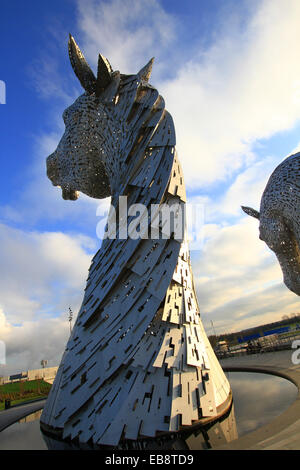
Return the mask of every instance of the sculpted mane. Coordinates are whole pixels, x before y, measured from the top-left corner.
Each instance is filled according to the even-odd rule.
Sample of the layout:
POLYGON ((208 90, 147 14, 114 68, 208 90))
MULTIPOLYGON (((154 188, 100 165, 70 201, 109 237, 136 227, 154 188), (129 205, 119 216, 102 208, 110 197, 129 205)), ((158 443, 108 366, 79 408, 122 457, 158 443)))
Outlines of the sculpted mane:
POLYGON ((229 384, 214 354, 203 328, 193 280, 185 227, 179 237, 175 229, 179 221, 178 216, 174 217, 169 236, 165 237, 166 225, 159 217, 161 209, 184 215, 186 198, 183 176, 175 148, 175 131, 172 117, 165 109, 164 100, 148 82, 152 66, 153 59, 136 75, 124 75, 113 71, 107 60, 100 55, 97 79, 92 73, 72 36, 69 42, 70 59, 76 74, 86 91, 65 113, 66 130, 55 152, 47 158, 48 175, 54 185, 62 186, 63 198, 76 199, 79 190, 93 197, 106 197, 109 193, 117 219, 115 237, 104 239, 100 250, 95 254, 90 267, 82 305, 41 418, 43 429, 51 433, 59 432, 61 437, 98 446, 127 446, 129 441, 141 442, 163 434, 165 439, 171 439, 171 434, 185 432, 190 425, 200 424, 204 418, 214 419, 232 403, 229 384), (144 217, 139 237, 128 235, 134 222, 133 205, 144 209, 147 215, 154 213, 157 224, 148 216, 144 217), (123 225, 124 214, 128 217, 123 225))

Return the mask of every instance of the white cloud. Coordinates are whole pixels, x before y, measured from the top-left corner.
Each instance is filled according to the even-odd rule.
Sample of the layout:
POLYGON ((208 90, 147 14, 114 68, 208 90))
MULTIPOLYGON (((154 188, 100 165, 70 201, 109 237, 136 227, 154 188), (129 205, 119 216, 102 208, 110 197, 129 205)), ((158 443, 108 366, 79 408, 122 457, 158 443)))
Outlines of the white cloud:
POLYGON ((283 283, 281 270, 275 256, 258 237, 258 228, 256 220, 245 217, 235 225, 210 229, 211 236, 206 242, 202 252, 198 257, 194 254, 192 264, 200 307, 202 311, 204 322, 208 328, 211 319, 220 332, 236 331, 267 322, 281 319, 282 315, 299 311, 299 297, 288 290, 283 283))
POLYGON ((72 236, 57 232, 28 232, 0 224, 0 262, 4 274, 1 279, 0 288, 0 340, 6 344, 6 367, 2 366, 0 371, 2 375, 26 369, 39 367, 41 359, 48 359, 48 365, 58 365, 68 337, 68 308, 71 307, 75 317, 80 307, 83 298, 85 284, 92 255, 95 251, 95 241, 84 235, 77 234, 72 236))
POLYGON ((11 326, 7 321, 6 317, 2 308, 0 306, 0 325, 1 337, 0 339, 3 340, 2 337, 10 332, 11 328, 11 326))
POLYGON ((0 375, 7 375, 41 367, 40 363, 42 359, 48 360, 48 367, 59 365, 61 358, 63 352, 69 336, 69 325, 67 320, 63 315, 57 318, 43 319, 32 321, 24 321, 21 326, 12 325, 7 320, 1 309, 0 314, 1 341, 5 343, 5 364, 0 366, 0 375))
POLYGON ((224 192, 217 198, 208 201, 207 206, 207 214, 210 220, 225 220, 232 216, 239 217, 245 215, 240 206, 249 206, 259 210, 261 198, 269 178, 277 165, 276 158, 271 156, 269 156, 255 162, 249 167, 242 171, 240 171, 234 179, 231 185, 227 185, 224 192))
POLYGON ((266 0, 259 3, 259 7, 244 25, 243 30, 229 21, 230 27, 221 29, 215 42, 203 54, 201 58, 186 63, 182 61, 176 78, 165 83, 160 87, 175 121, 178 139, 179 156, 183 164, 186 182, 191 186, 200 187, 226 178, 245 164, 252 164, 255 158, 252 149, 252 144, 259 139, 270 137, 279 131, 290 129, 300 117, 299 81, 300 66, 296 44, 300 42, 300 33, 298 22, 300 11, 300 3, 296 0, 290 0, 288 9, 284 0, 266 0))
POLYGON ((232 185, 229 187, 224 196, 219 209, 223 212, 224 215, 242 215, 241 205, 253 207, 259 210, 261 197, 270 175, 274 169, 274 159, 268 157, 266 160, 257 162, 252 165, 243 172, 239 173, 232 185))
POLYGON ((209 192, 210 196, 204 196, 194 195, 188 198, 188 203, 192 205, 203 205, 205 227, 204 234, 205 238, 209 237, 213 227, 226 226, 231 225, 233 220, 241 219, 245 214, 240 206, 249 206, 259 210, 261 197, 270 176, 274 169, 274 157, 266 157, 266 159, 255 162, 251 166, 240 172, 233 178, 232 183, 223 187, 219 193, 209 192))
POLYGON ((156 0, 141 0, 137 1, 127 0, 118 0, 97 2, 93 0, 77 0, 79 16, 79 26, 83 34, 83 41, 80 46, 90 64, 95 66, 99 52, 106 56, 111 63, 114 69, 128 74, 137 73, 141 67, 145 65, 151 57, 160 55, 160 51, 168 46, 176 36, 177 20, 161 6, 160 2, 156 0))
MULTIPOLYGON (((215 326, 218 330, 218 334, 226 332, 235 332, 255 326, 271 322, 277 321, 282 319, 283 315, 299 312, 299 300, 297 296, 289 291, 281 282, 272 286, 259 290, 246 295, 233 295, 230 300, 217 308, 213 309, 208 315, 204 312, 204 323, 209 326, 208 322, 212 320, 215 326)), ((233 280, 236 286, 237 279, 233 280)), ((241 284, 245 285, 242 279, 241 284)))
POLYGON ((67 105, 72 98, 74 91, 71 87, 67 87, 65 77, 62 76, 59 70, 59 65, 54 56, 50 57, 44 55, 28 67, 28 74, 31 80, 31 81, 40 97, 47 100, 54 97, 60 100, 67 105))
POLYGON ((5 275, 1 278, 0 291, 0 304, 5 312, 7 320, 12 324, 19 324, 39 318, 59 315, 71 306, 75 313, 79 308, 83 295, 83 291, 91 258, 91 251, 95 252, 95 242, 87 237, 78 235, 71 236, 60 233, 49 233, 27 232, 9 227, 1 224, 0 229, 0 264, 5 267, 5 275))

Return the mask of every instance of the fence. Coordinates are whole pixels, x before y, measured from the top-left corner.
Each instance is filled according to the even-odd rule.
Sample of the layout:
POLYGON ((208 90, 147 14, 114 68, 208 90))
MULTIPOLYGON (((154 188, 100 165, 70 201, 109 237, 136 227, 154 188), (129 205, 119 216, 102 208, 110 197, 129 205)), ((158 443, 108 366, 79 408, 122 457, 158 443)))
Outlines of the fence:
POLYGON ((285 331, 281 334, 275 334, 254 339, 234 347, 229 345, 227 351, 221 351, 215 350, 216 355, 219 359, 244 355, 261 353, 284 350, 292 349, 292 342, 297 339, 300 340, 300 332, 296 331, 287 333, 285 331))

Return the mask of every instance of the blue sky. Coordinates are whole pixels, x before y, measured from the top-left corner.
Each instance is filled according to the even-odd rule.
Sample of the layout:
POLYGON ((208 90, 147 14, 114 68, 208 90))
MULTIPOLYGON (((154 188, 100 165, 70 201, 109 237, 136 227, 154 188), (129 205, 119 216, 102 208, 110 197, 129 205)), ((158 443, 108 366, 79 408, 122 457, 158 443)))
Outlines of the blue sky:
POLYGON ((7 351, 6 366, 0 366, 0 374, 38 366, 41 359, 48 359, 50 365, 58 364, 68 336, 68 307, 76 314, 80 306, 91 257, 100 245, 96 232, 98 206, 104 211, 110 200, 96 201, 83 195, 75 202, 62 200, 59 189, 53 187, 46 176, 45 159, 55 149, 63 132, 62 112, 83 92, 71 68, 67 52, 68 33, 72 33, 93 69, 100 51, 123 73, 135 73, 154 55, 155 59, 151 82, 163 96, 175 122, 178 155, 184 170, 189 202, 204 205, 203 248, 191 253, 197 291, 204 324, 210 334, 212 320, 217 332, 236 331, 300 311, 298 298, 283 285, 281 272, 275 257, 259 239, 257 221, 246 216, 240 209, 241 204, 258 208, 262 191, 272 171, 285 157, 300 147, 300 94, 299 27, 300 5, 298 0, 187 0, 183 2, 167 0, 43 0, 13 0, 1 4, 1 60, 0 79, 6 83, 6 104, 0 104, 1 140, 0 258, 3 274, 0 284, 0 340, 5 342, 7 351))

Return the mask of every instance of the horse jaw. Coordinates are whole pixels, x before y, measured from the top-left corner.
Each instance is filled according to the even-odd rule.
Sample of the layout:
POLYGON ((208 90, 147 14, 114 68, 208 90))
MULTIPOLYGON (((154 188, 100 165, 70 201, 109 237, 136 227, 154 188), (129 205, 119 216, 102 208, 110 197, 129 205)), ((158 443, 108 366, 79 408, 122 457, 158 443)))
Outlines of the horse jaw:
POLYGON ((299 245, 294 237, 292 236, 288 243, 285 246, 284 250, 279 252, 275 253, 277 257, 281 267, 283 275, 283 280, 286 286, 293 292, 299 296, 300 294, 300 254, 299 245))
POLYGON ((292 229, 288 225, 278 218, 268 223, 267 224, 265 219, 261 220, 260 227, 260 237, 275 254, 279 262, 282 271, 284 284, 293 292, 298 295, 300 295, 300 254, 299 243, 292 229))

